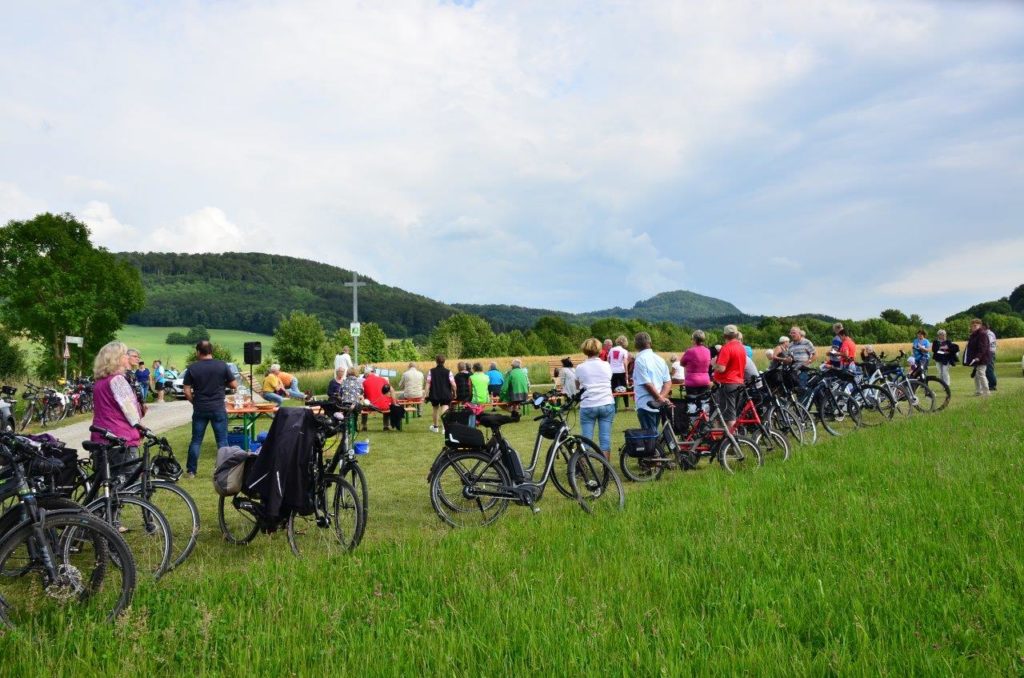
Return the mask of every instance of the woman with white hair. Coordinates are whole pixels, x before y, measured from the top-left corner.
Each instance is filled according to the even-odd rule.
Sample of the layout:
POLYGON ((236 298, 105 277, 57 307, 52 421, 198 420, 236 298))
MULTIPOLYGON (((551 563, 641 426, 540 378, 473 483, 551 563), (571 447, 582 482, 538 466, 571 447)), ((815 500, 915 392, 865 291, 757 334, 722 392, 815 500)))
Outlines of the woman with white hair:
MULTIPOLYGON (((142 434, 134 427, 140 424, 143 414, 134 390, 124 375, 130 366, 127 345, 118 341, 112 341, 102 347, 94 360, 94 377, 95 381, 93 399, 94 410, 92 425, 106 429, 127 442, 127 449, 120 455, 111 455, 110 464, 119 464, 136 457, 142 434)), ((100 433, 91 433, 91 441, 102 443, 107 441, 100 433)))
POLYGON ((788 336, 783 335, 779 337, 777 344, 770 359, 771 361, 784 364, 791 362, 789 353, 789 349, 791 341, 788 336))

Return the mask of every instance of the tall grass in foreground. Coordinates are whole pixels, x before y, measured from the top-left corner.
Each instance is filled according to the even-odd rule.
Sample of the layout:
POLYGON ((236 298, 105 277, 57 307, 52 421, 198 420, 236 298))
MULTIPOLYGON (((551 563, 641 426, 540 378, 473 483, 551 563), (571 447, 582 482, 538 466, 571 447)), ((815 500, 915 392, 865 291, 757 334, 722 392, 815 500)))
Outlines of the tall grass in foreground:
MULTIPOLYGON (((219 540, 206 450, 200 480, 189 482, 206 520, 195 557, 159 583, 142 582, 130 613, 114 626, 81 623, 27 625, 2 635, 0 649, 5 675, 165 675, 170 674, 345 675, 676 675, 693 673, 822 674, 1018 674, 1024 671, 1024 523, 1020 379, 1006 375, 997 398, 963 399, 967 375, 959 374, 950 412, 914 418, 796 451, 792 461, 733 478, 714 468, 675 474, 645 486, 630 485, 626 512, 599 523, 554 493, 545 496, 539 516, 514 507, 497 525, 481 530, 448 531, 430 513, 425 471, 441 439, 426 431, 427 419, 416 420, 404 433, 371 433, 373 450, 366 462, 372 501, 367 540, 354 555, 332 559, 295 560, 282 534, 260 535, 250 547, 232 548, 219 540)), ((535 428, 527 422, 508 428, 518 450, 528 450, 535 428)), ((631 411, 616 419, 616 441, 635 420, 631 411)), ((179 429, 173 438, 183 453, 186 432, 179 429)))

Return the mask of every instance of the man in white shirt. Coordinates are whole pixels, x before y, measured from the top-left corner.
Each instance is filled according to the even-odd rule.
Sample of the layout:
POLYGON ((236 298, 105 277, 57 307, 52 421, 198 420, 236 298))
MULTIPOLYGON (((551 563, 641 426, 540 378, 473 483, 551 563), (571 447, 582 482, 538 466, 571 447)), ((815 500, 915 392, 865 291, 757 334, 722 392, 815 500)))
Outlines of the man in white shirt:
POLYGON ((641 429, 657 430, 660 417, 660 408, 669 402, 668 397, 672 385, 667 364, 660 356, 653 352, 651 339, 649 333, 641 332, 635 336, 634 343, 637 353, 635 360, 633 374, 634 394, 638 419, 641 429))
MULTIPOLYGON (((424 396, 424 388, 425 378, 423 373, 417 369, 416 362, 409 362, 407 370, 403 373, 398 386, 399 390, 398 397, 405 399, 414 399, 422 400, 424 396)), ((417 416, 421 415, 421 404, 416 404, 417 416)))
POLYGON ((346 374, 349 369, 353 367, 353 362, 349 354, 349 346, 343 346, 342 353, 335 355, 334 368, 336 372, 339 368, 343 368, 346 370, 346 374))

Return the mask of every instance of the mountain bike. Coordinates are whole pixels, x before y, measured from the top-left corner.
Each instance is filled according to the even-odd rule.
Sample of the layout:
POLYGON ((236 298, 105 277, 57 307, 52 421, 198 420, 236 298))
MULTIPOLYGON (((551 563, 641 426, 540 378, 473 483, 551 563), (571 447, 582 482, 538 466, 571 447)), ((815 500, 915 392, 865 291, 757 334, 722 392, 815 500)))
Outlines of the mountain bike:
POLYGON ((108 524, 79 507, 49 510, 40 505, 28 481, 27 464, 35 463, 37 472, 56 472, 62 462, 39 456, 36 447, 28 440, 5 433, 0 436, 0 502, 16 496, 19 504, 0 518, 0 622, 11 625, 48 617, 62 617, 66 609, 74 605, 79 612, 111 621, 131 603, 136 583, 136 570, 132 552, 122 536, 108 524))
MULTIPOLYGON (((922 412, 931 412, 936 410, 936 395, 927 382, 911 378, 904 370, 900 363, 906 354, 901 350, 896 358, 886 361, 884 352, 876 359, 861 364, 864 381, 887 392, 894 400, 897 412, 909 418, 915 411, 922 412)), ((946 394, 949 389, 943 384, 946 394)))
POLYGON ((799 445, 815 444, 817 440, 817 428, 813 418, 804 406, 800 404, 794 394, 795 389, 799 388, 797 372, 788 367, 776 365, 761 373, 764 386, 764 403, 765 411, 762 417, 772 429, 790 437, 799 445))
MULTIPOLYGON (((625 494, 618 475, 594 443, 579 443, 586 438, 568 435, 568 426, 559 429, 550 445, 542 475, 537 479, 523 468, 518 454, 501 433, 501 426, 520 420, 518 416, 483 414, 477 417, 478 424, 491 430, 491 436, 485 443, 483 433, 474 428, 453 423, 445 427, 445 446, 432 466, 428 478, 431 504, 441 520, 454 527, 489 525, 498 519, 511 503, 528 507, 536 514, 539 510, 537 506, 553 473, 560 446, 567 445, 574 449, 567 463, 569 488, 582 509, 589 513, 621 512, 625 504, 625 494)), ((544 405, 544 397, 535 394, 535 404, 544 405)))
POLYGON ((840 377, 838 371, 825 370, 813 371, 806 367, 800 367, 809 374, 806 387, 798 395, 799 402, 811 413, 828 433, 833 436, 845 435, 861 426, 861 412, 860 405, 845 389, 846 381, 840 377))
POLYGON ((911 380, 916 380, 924 383, 924 386, 933 394, 933 398, 927 403, 930 407, 929 412, 936 412, 944 410, 949 404, 951 397, 951 391, 949 386, 938 377, 927 374, 927 362, 923 368, 920 364, 916 364, 911 370, 909 376, 911 380))

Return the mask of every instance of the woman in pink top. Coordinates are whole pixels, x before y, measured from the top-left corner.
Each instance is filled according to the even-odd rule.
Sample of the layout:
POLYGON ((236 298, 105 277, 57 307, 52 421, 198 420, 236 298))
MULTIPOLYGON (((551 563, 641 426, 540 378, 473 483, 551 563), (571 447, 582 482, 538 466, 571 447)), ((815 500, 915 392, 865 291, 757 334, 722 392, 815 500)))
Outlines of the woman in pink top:
POLYGON ((692 335, 694 345, 684 353, 680 362, 685 370, 684 384, 688 395, 696 395, 707 391, 710 385, 710 372, 711 356, 710 351, 705 345, 706 337, 704 331, 696 330, 692 335))
MULTIPOLYGON (((125 373, 129 366, 127 347, 123 342, 113 341, 102 347, 94 360, 94 400, 93 425, 109 430, 115 435, 127 441, 127 453, 119 458, 111 457, 111 464, 117 464, 136 457, 141 436, 135 426, 141 422, 142 412, 134 390, 125 377, 125 373)), ((106 442, 100 434, 93 433, 90 438, 95 442, 106 442)))

